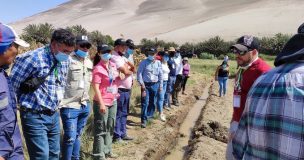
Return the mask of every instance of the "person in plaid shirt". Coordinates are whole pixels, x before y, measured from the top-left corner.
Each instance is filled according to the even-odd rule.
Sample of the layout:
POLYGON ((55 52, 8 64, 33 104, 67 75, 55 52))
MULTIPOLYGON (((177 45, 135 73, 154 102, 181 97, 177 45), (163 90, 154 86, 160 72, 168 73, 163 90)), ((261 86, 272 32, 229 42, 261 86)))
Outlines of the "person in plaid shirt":
POLYGON ((11 72, 11 78, 12 84, 17 95, 17 99, 20 106, 20 114, 23 132, 26 142, 30 159, 59 159, 60 147, 60 128, 58 108, 60 102, 63 97, 63 90, 65 86, 68 67, 69 54, 74 51, 75 41, 74 35, 69 31, 62 29, 58 29, 53 32, 50 45, 22 54, 16 58, 14 65, 11 72), (20 86, 30 79, 35 78, 47 77, 35 91, 25 92, 20 86))
POLYGON ((237 130, 232 141, 234 158, 239 160, 244 159, 248 160, 253 159, 290 159, 295 160, 304 159, 304 98, 304 44, 304 34, 295 34, 287 43, 280 54, 277 57, 275 61, 275 68, 259 77, 255 82, 248 94, 244 111, 237 130))

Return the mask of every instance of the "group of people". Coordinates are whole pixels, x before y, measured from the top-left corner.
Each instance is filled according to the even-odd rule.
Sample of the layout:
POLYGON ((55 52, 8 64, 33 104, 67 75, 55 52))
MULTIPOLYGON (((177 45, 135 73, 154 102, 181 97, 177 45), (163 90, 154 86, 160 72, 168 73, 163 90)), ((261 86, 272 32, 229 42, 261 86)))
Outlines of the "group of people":
MULTIPOLYGON (((239 69, 236 75, 233 96, 233 114, 229 131, 229 138, 226 153, 226 159, 231 160, 235 159, 239 160, 256 159, 304 159, 304 106, 303 74, 304 66, 303 62, 304 56, 304 24, 299 27, 298 32, 287 43, 282 50, 277 56, 274 62, 275 68, 272 69, 266 62, 259 58, 259 42, 257 38, 249 35, 245 35, 238 39, 237 43, 231 47, 232 52, 236 54, 236 59, 239 69)), ((219 82, 227 79, 227 74, 222 75, 227 72, 219 71, 228 66, 225 60, 222 65, 218 67, 218 74, 216 75, 219 82)), ((220 95, 225 95, 225 88, 223 93, 220 89, 220 95)))
MULTIPOLYGON (((98 45, 96 54, 92 62, 88 52, 92 45, 86 35, 79 35, 75 37, 72 33, 64 29, 57 29, 53 32, 50 44, 32 51, 17 56, 19 46, 27 47, 30 45, 19 38, 15 31, 6 25, 0 23, 0 159, 23 159, 22 141, 17 121, 17 105, 20 111, 21 124, 30 159, 59 159, 61 154, 62 159, 79 159, 82 131, 92 108, 94 116, 94 134, 93 155, 94 159, 104 159, 108 157, 116 157, 112 150, 112 142, 120 142, 134 139, 127 134, 126 125, 129 110, 131 93, 135 75, 141 89, 141 127, 146 129, 148 120, 152 118, 157 108, 162 121, 166 120, 163 109, 172 109, 170 98, 172 96, 172 105, 179 106, 179 92, 186 94, 184 90, 190 71, 190 66, 186 57, 182 58, 178 49, 171 47, 162 51, 152 48, 146 50, 147 58, 141 61, 137 69, 134 65, 133 54, 135 46, 132 40, 117 39, 114 43, 114 48, 106 44, 98 45), (60 151, 60 116, 64 132, 62 144, 60 151), (91 85, 94 91, 93 104, 91 104, 89 92, 91 85), (9 75, 5 72, 13 62, 14 64, 9 75)), ((249 35, 241 36, 230 49, 236 55, 236 59, 239 69, 236 75, 233 96, 233 114, 229 131, 229 139, 226 154, 226 159, 304 159, 304 107, 303 74, 304 66, 304 25, 300 25, 298 32, 287 43, 281 52, 276 57, 273 70, 265 61, 259 58, 259 42, 257 38, 249 35)), ((215 75, 220 84, 220 96, 226 96, 226 84, 229 74, 228 57, 218 68, 215 75)))
POLYGON ((190 71, 190 67, 187 57, 182 58, 178 50, 172 47, 161 52, 154 48, 149 48, 146 52, 147 58, 141 61, 137 69, 135 67, 133 57, 135 46, 131 39, 126 40, 119 38, 114 43, 114 47, 106 44, 97 45, 97 52, 91 61, 89 51, 92 45, 86 34, 75 36, 66 29, 57 29, 53 32, 50 44, 32 51, 17 55, 19 46, 26 47, 30 45, 19 38, 15 31, 9 26, 0 23, 0 77, 1 81, 0 90, 0 159, 24 159, 22 147, 22 142, 17 120, 17 105, 20 111, 20 117, 23 133, 30 159, 76 159, 80 159, 81 135, 92 109, 94 117, 94 129, 93 158, 100 160, 109 157, 117 157, 112 151, 112 142, 119 142, 134 140, 127 133, 126 127, 129 110, 132 87, 136 77, 141 89, 141 127, 145 129, 149 119, 153 117, 157 107, 161 121, 167 121, 162 108, 171 109, 170 97, 172 97, 172 105, 179 106, 178 96, 180 91, 185 94, 185 87, 190 71), (63 140, 60 146, 60 117, 62 122, 63 132, 63 140), (90 88, 94 90, 93 104, 90 100, 90 88), (10 74, 6 71, 13 62, 10 74))

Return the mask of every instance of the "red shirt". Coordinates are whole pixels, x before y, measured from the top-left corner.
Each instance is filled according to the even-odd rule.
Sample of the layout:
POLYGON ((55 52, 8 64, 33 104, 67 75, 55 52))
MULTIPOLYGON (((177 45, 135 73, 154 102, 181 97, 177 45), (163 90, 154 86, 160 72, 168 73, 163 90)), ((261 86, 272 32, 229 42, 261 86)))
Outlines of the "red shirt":
MULTIPOLYGON (((240 84, 241 90, 239 94, 240 94, 240 107, 238 108, 234 107, 232 121, 236 121, 239 122, 241 117, 244 110, 245 105, 246 101, 247 95, 251 87, 257 78, 264 73, 270 70, 271 68, 266 62, 259 58, 254 62, 253 62, 251 66, 246 70, 242 73, 242 78, 240 84)), ((235 90, 234 92, 239 92, 235 90)))

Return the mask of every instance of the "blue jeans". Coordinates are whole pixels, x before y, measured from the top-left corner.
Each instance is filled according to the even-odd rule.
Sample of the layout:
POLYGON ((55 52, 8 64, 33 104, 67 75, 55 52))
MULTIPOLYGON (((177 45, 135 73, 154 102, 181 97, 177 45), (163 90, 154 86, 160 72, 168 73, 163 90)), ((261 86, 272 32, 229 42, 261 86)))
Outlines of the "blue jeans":
POLYGON ((220 85, 219 94, 221 97, 223 93, 224 96, 226 93, 226 86, 228 78, 229 77, 218 77, 219 87, 220 85))
POLYGON ((31 160, 58 160, 60 153, 60 127, 59 112, 55 112, 52 116, 47 115, 21 111, 20 116, 21 114, 21 122, 24 136, 28 150, 29 156, 31 160))
POLYGON ((79 160, 80 156, 79 152, 80 152, 81 141, 81 137, 82 131, 86 124, 88 117, 90 113, 90 105, 88 102, 87 105, 83 105, 79 108, 81 109, 67 108, 62 108, 60 112, 61 112, 61 116, 63 127, 64 133, 62 147, 62 159, 65 160, 79 160))
POLYGON ((22 147, 22 142, 20 133, 19 128, 17 122, 16 110, 11 107, 12 106, 8 106, 0 110, 0 157, 1 155, 4 159, 15 160, 22 160, 24 159, 22 147))
POLYGON ((169 84, 168 82, 169 87, 169 91, 168 92, 172 94, 173 90, 174 90, 174 86, 176 82, 176 76, 169 76, 169 84))
POLYGON ((159 88, 159 84, 158 82, 156 83, 145 83, 145 88, 146 96, 144 97, 142 97, 141 104, 142 108, 141 113, 141 123, 146 124, 146 123, 148 119, 153 117, 154 113, 156 108, 157 94, 159 88))
POLYGON ((168 105, 169 108, 171 106, 170 99, 170 95, 172 94, 174 87, 175 82, 176 80, 176 76, 169 76, 169 78, 167 84, 167 88, 164 99, 164 105, 168 105))
POLYGON ((114 133, 114 138, 122 138, 127 135, 126 131, 126 127, 128 112, 129 109, 130 95, 131 92, 129 91, 124 91, 120 90, 118 91, 120 95, 120 96, 117 101, 117 108, 116 123, 114 133))
POLYGON ((168 81, 163 81, 163 85, 162 90, 161 92, 158 92, 158 94, 157 107, 159 112, 163 112, 164 100, 165 95, 167 91, 167 85, 168 81))

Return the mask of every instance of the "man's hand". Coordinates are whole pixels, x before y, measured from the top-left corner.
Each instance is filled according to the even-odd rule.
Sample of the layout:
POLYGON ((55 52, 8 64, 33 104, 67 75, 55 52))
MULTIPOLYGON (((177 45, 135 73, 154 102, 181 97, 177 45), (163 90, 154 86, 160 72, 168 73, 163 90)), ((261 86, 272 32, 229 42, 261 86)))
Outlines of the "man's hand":
POLYGON ((146 97, 146 91, 144 90, 145 91, 141 91, 141 95, 142 97, 146 97))
POLYGON ((6 160, 4 158, 0 156, 0 160, 6 160))
POLYGON ((141 96, 144 97, 146 96, 146 89, 144 85, 141 85, 141 96))

